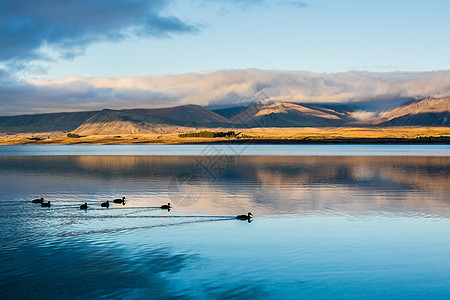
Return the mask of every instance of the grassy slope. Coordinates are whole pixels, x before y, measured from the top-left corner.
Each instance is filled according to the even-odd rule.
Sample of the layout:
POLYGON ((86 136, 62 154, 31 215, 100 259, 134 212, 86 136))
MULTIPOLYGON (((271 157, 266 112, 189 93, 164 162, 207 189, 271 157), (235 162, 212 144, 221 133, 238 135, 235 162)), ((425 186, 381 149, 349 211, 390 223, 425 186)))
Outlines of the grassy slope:
MULTIPOLYGON (((257 128, 238 130, 238 132, 242 132, 251 137, 252 140, 266 140, 267 142, 281 140, 297 141, 306 140, 310 141, 315 140, 319 141, 330 140, 354 139, 355 141, 359 139, 415 139, 421 137, 445 137, 450 138, 450 127, 396 127, 394 128, 376 128, 372 129, 364 128, 257 128)), ((11 137, 4 135, 0 136, 0 144, 6 145, 9 144, 168 144, 191 143, 200 143, 224 141, 232 142, 237 140, 221 138, 209 139, 211 138, 179 138, 177 134, 142 134, 108 135, 91 135, 78 138, 68 138, 63 135, 44 136, 42 140, 30 140, 32 134, 24 134, 11 137)), ((223 131, 223 128, 217 128, 216 131, 223 131)))

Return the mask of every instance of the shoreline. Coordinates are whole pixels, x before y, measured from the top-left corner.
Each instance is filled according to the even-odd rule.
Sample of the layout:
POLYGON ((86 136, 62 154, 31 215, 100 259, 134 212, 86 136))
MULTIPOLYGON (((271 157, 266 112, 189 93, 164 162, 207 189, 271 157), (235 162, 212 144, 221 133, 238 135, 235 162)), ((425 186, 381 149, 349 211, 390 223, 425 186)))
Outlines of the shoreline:
MULTIPOLYGON (((67 137, 67 133, 58 132, 42 133, 23 133, 12 135, 0 134, 0 145, 63 145, 86 144, 100 145, 117 144, 127 145, 140 144, 160 144, 164 145, 187 144, 311 144, 450 144, 450 127, 413 127, 367 128, 344 128, 340 127, 320 128, 252 128, 240 130, 236 137, 180 137, 178 132, 162 134, 150 133, 130 133, 110 135, 82 135, 75 137, 67 137)), ((210 131, 221 131, 223 128, 215 128, 210 131)), ((199 128, 195 131, 204 130, 199 128)))
MULTIPOLYGON (((412 139, 390 138, 364 138, 342 139, 312 139, 300 140, 278 139, 260 139, 244 140, 222 141, 208 142, 214 144, 244 144, 248 143, 257 144, 297 144, 301 145, 308 144, 450 144, 450 137, 435 137, 430 139, 426 138, 412 139)), ((206 143, 195 143, 198 144, 208 144, 206 143)))
POLYGON ((160 141, 156 140, 146 141, 124 141, 118 140, 114 141, 109 139, 86 141, 81 140, 77 141, 55 142, 48 142, 44 140, 32 140, 24 142, 0 142, 0 146, 23 145, 191 145, 214 144, 243 144, 265 144, 269 145, 286 144, 297 145, 320 144, 389 144, 393 145, 398 144, 415 144, 419 145, 434 144, 450 145, 450 137, 433 137, 431 138, 417 138, 413 139, 397 138, 356 138, 334 139, 265 139, 267 138, 258 139, 202 139, 198 141, 188 140, 190 141, 160 141))

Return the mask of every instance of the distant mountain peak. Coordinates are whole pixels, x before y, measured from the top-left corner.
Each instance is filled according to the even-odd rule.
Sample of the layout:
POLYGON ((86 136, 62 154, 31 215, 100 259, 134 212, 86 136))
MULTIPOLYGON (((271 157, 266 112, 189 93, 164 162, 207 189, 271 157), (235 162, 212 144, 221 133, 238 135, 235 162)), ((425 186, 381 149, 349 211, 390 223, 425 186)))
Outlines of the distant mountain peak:
POLYGON ((413 126, 417 125, 424 126, 450 126, 450 97, 442 98, 433 98, 430 97, 422 99, 410 100, 383 114, 379 118, 362 121, 349 124, 366 126, 370 125, 385 126, 413 126))
POLYGON ((353 110, 357 106, 349 104, 299 103, 275 101, 260 96, 261 100, 246 106, 239 105, 215 110, 209 110, 199 105, 189 104, 180 106, 151 109, 141 108, 116 110, 104 109, 100 111, 38 114, 33 115, 11 116, 0 117, 0 132, 11 133, 63 132, 74 131, 80 134, 109 134, 154 133, 163 134, 183 130, 193 130, 197 128, 232 127, 300 127, 381 126, 450 126, 450 97, 436 99, 431 97, 420 99, 410 100, 384 113, 379 117, 357 122, 351 115, 366 113, 366 110, 353 110))

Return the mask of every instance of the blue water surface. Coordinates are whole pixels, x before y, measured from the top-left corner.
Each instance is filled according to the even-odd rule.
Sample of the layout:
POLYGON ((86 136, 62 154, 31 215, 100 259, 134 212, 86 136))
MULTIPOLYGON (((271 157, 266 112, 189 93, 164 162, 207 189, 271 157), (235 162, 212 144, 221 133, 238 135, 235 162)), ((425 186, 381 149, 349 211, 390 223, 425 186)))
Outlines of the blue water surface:
MULTIPOLYGON (((18 147, 20 155, 0 156, 0 223, 0 290, 3 299, 90 299, 94 298, 137 299, 181 298, 186 299, 303 299, 448 299, 450 295, 450 155, 439 156, 431 153, 447 153, 447 147, 417 148, 402 146, 397 150, 409 153, 424 151, 429 155, 363 155, 356 151, 350 156, 319 156, 319 145, 314 155, 265 155, 264 149, 286 149, 278 146, 262 146, 245 150, 259 155, 206 156, 186 155, 202 148, 188 146, 185 155, 168 155, 181 149, 163 146, 72 146, 64 148, 18 147), (126 196, 126 204, 113 204, 108 208, 101 208, 100 203, 126 196), (50 209, 31 203, 32 199, 42 197, 52 202, 50 209), (235 215, 250 212, 255 216, 252 222, 235 220, 235 215), (164 156, 143 154, 157 150, 166 149, 164 156), (174 207, 170 211, 159 209, 168 202, 174 207), (90 206, 85 212, 78 207, 85 202, 90 206), (61 149, 72 149, 66 156, 61 149), (89 155, 80 155, 78 151, 88 151, 89 155)), ((396 148, 367 146, 363 152, 392 153, 396 148)), ((341 147, 322 147, 340 153, 345 152, 341 147)))
POLYGON ((0 155, 5 156, 28 155, 170 155, 200 155, 204 156, 215 155, 247 155, 251 156, 258 155, 266 155, 295 156, 299 155, 318 156, 450 156, 450 145, 425 145, 421 144, 417 145, 383 145, 363 144, 331 145, 320 144, 312 145, 265 145, 247 144, 243 145, 235 144, 199 144, 197 145, 18 145, 0 146, 0 155))

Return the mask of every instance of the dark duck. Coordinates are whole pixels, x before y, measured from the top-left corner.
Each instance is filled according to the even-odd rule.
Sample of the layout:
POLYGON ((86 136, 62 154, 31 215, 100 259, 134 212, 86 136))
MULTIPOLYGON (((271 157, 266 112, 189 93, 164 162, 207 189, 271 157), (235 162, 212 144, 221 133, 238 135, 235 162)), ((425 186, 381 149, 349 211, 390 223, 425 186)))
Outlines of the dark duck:
POLYGON ((123 199, 114 199, 113 202, 118 204, 122 204, 125 205, 125 199, 127 198, 123 197, 121 198, 123 199))
POLYGON ((236 219, 240 220, 245 221, 251 222, 252 216, 253 216, 251 212, 250 212, 246 215, 240 215, 236 216, 236 219))
POLYGON ((168 209, 172 208, 169 202, 167 205, 161 205, 160 208, 163 209, 168 209))
POLYGON ((49 201, 47 202, 42 202, 41 205, 43 207, 50 207, 51 206, 51 202, 49 201))
POLYGON ((34 203, 43 203, 44 202, 44 198, 39 198, 41 199, 35 199, 30 202, 34 203))

